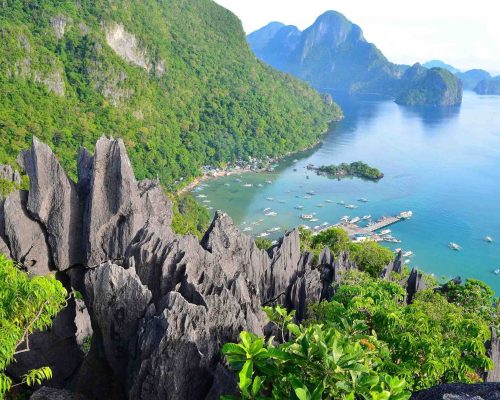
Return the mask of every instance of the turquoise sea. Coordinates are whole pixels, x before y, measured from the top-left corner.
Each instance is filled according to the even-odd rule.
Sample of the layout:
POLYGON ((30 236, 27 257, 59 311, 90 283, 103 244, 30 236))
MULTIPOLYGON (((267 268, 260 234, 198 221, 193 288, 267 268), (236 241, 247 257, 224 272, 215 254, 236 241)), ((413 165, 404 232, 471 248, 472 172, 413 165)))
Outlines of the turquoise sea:
POLYGON ((413 218, 391 226, 392 234, 403 243, 387 245, 393 249, 397 247, 415 252, 409 265, 418 267, 439 277, 471 277, 485 280, 500 294, 500 275, 493 274, 494 269, 500 268, 500 96, 480 96, 466 91, 461 108, 408 108, 400 106, 389 100, 377 98, 354 98, 334 96, 344 110, 345 118, 333 126, 321 145, 310 151, 283 160, 272 173, 247 173, 225 177, 209 181, 195 189, 194 194, 203 205, 227 212, 243 228, 252 226, 254 236, 279 225, 280 230, 267 237, 273 239, 288 229, 304 223, 300 218, 301 213, 314 213, 318 221, 306 223, 311 226, 325 223, 336 224, 343 215, 362 216, 370 214, 375 219, 385 215, 394 215, 404 210, 413 210, 413 218), (305 168, 308 164, 325 165, 360 160, 380 169, 386 176, 377 183, 354 178, 339 181, 316 175, 305 168), (461 251, 449 250, 448 242, 456 242, 462 247, 461 251), (359 207, 353 210, 338 205, 339 200, 359 207), (264 216, 266 207, 276 212, 276 216, 264 216), (484 241, 484 236, 491 236, 495 240, 492 244, 484 241), (315 195, 305 198, 308 191, 315 191, 315 195), (358 202, 360 198, 369 199, 367 203, 358 202), (294 209, 303 204, 304 210, 294 209))

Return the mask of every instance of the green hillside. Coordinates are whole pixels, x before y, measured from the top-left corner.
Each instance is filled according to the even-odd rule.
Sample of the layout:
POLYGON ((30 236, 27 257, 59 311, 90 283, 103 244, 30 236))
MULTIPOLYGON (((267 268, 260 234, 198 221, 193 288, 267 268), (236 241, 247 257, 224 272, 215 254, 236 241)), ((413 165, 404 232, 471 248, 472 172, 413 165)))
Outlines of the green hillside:
POLYGON ((200 165, 233 160, 250 156, 278 155, 312 145, 327 127, 328 121, 340 117, 338 106, 326 106, 320 96, 304 83, 274 70, 258 61, 248 48, 240 21, 230 12, 209 0, 110 0, 104 1, 8 0, 0 4, 0 94, 0 163, 13 163, 19 150, 27 146, 33 134, 50 144, 67 168, 74 173, 75 153, 80 145, 91 148, 96 139, 104 134, 124 138, 138 178, 158 176, 167 186, 180 177, 189 178, 198 174, 200 165))

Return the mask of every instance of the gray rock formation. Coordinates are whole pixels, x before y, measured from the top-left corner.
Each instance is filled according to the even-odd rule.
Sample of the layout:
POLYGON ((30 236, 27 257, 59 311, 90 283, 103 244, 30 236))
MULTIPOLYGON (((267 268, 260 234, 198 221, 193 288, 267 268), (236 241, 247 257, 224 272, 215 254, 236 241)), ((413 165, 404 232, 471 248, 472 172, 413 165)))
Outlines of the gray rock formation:
POLYGON ((85 320, 84 317, 77 318, 77 311, 75 307, 75 302, 72 298, 67 305, 55 318, 52 325, 48 330, 31 334, 29 339, 30 345, 30 351, 16 355, 16 362, 12 364, 8 368, 8 374, 18 380, 30 369, 48 366, 52 369, 53 374, 53 378, 45 384, 58 388, 62 388, 66 386, 70 379, 76 372, 83 360, 84 356, 78 345, 76 337, 77 331, 90 324, 89 319, 85 320))
POLYGON ((21 177, 18 171, 13 169, 10 165, 6 165, 0 164, 0 179, 2 179, 10 181, 16 184, 21 184, 21 177))
POLYGON ((140 281, 133 268, 125 269, 109 262, 100 267, 88 272, 85 279, 86 291, 89 306, 94 327, 98 327, 99 331, 97 334, 102 338, 106 359, 116 375, 122 379, 126 378, 128 355, 133 352, 134 336, 137 331, 139 319, 143 317, 152 297, 151 293, 140 281))
POLYGON ((12 257, 26 267, 30 273, 41 275, 49 273, 53 264, 45 233, 42 227, 38 222, 31 219, 26 209, 26 205, 28 200, 28 193, 24 191, 15 191, 6 199, 3 206, 4 224, 4 232, 7 239, 12 257))
POLYGON ((416 293, 420 291, 425 289, 425 283, 423 278, 423 274, 414 268, 413 268, 410 273, 407 283, 407 289, 406 287, 407 294, 406 298, 409 305, 411 303, 416 293))
POLYGON ((40 142, 34 136, 31 148, 20 153, 18 161, 30 178, 30 188, 27 206, 30 215, 44 226, 46 230, 54 264, 57 269, 64 270, 78 264, 84 264, 84 259, 82 245, 82 213, 80 200, 74 183, 70 180, 50 149, 46 144, 40 142))
POLYGON ((39 389, 30 396, 30 400, 87 400, 87 397, 80 394, 61 389, 57 389, 46 387, 42 387, 39 389))
MULTIPOLYGON (((107 139, 103 137, 97 143, 93 160, 92 173, 87 201, 85 208, 85 226, 84 233, 86 242, 87 264, 92 267, 108 260, 118 260, 123 258, 126 248, 136 234, 147 222, 163 224, 169 224, 172 217, 170 202, 161 190, 156 182, 146 181, 138 184, 136 180, 122 140, 107 139)), ((78 169, 81 177, 88 178, 89 168, 89 156, 81 153, 82 167, 78 169)))
POLYGON ((500 383, 494 383, 466 384, 456 383, 454 384, 444 384, 425 390, 417 392, 412 395, 411 400, 500 400, 500 383))
POLYGON ((487 371, 484 378, 485 382, 500 382, 500 339, 497 334, 496 330, 493 326, 491 329, 491 338, 486 344, 487 353, 488 357, 492 360, 494 364, 494 369, 487 371))

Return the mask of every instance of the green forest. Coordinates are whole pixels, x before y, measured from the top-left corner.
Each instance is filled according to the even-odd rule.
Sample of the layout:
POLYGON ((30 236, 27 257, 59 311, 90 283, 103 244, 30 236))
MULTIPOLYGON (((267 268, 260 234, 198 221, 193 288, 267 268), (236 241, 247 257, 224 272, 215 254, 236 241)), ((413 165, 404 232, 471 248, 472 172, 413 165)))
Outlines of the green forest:
POLYGON ((14 165, 19 151, 28 147, 33 134, 51 146, 65 168, 75 175, 77 150, 80 145, 91 149, 98 138, 103 135, 124 138, 138 178, 159 178, 167 188, 172 188, 181 177, 184 183, 201 172, 199 166, 252 157, 277 156, 302 149, 318 141, 330 121, 342 117, 337 104, 327 105, 318 93, 301 81, 277 71, 257 60, 248 48, 240 21, 233 14, 209 0, 143 1, 132 0, 102 1, 8 0, 0 4, 0 74, 0 162, 14 165), (135 61, 126 60, 110 47, 108 40, 121 26, 124 30, 128 48, 134 55, 135 61))

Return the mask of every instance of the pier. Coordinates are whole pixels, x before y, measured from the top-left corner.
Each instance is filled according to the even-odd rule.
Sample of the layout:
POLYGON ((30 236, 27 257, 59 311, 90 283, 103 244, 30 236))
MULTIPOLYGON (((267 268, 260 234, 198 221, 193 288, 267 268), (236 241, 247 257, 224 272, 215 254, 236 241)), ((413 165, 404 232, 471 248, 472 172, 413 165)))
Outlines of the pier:
POLYGON ((386 217, 370 226, 368 226, 364 228, 360 228, 367 232, 373 233, 374 232, 378 230, 382 229, 395 223, 400 221, 402 218, 399 216, 392 216, 390 217, 386 217))
MULTIPOLYGON (((396 223, 407 219, 411 217, 412 213, 409 211, 400 213, 400 215, 385 217, 382 218, 376 222, 369 226, 363 227, 358 226, 356 223, 344 222, 339 223, 334 225, 333 226, 339 227, 346 231, 347 235, 352 239, 358 236, 365 236, 373 240, 378 241, 382 241, 383 237, 379 235, 376 231, 380 230, 396 223)), ((315 234, 316 234, 332 226, 329 226, 327 227, 315 230, 315 234)))

